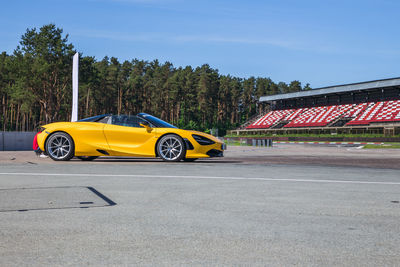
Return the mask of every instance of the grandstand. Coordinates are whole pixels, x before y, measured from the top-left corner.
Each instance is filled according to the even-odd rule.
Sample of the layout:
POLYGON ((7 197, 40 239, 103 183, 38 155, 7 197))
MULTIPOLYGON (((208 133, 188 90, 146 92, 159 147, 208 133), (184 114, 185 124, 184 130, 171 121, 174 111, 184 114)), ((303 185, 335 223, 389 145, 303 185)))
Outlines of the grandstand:
POLYGON ((271 132, 278 133, 351 133, 356 134, 363 133, 367 133, 391 135, 400 134, 400 78, 387 79, 341 85, 333 86, 298 92, 269 96, 264 96, 259 99, 259 104, 267 104, 267 112, 261 114, 253 120, 247 123, 245 129, 240 129, 233 131, 238 134, 249 133, 253 134, 271 132))

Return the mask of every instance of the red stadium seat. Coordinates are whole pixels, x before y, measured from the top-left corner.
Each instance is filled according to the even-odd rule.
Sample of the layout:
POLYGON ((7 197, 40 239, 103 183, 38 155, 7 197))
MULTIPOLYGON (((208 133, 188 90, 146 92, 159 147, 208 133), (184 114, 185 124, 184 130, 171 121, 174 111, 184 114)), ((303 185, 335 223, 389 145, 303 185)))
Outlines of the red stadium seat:
POLYGON ((360 114, 348 123, 345 125, 363 125, 368 124, 373 121, 372 120, 372 119, 375 115, 383 106, 384 102, 371 102, 367 103, 367 106, 364 111, 359 113, 360 114))
POLYGON ((327 106, 320 106, 308 108, 290 109, 271 111, 255 122, 246 128, 251 129, 259 128, 259 129, 272 127, 280 122, 287 122, 287 124, 282 127, 290 128, 297 127, 322 127, 327 126, 331 123, 342 118, 344 119, 351 120, 345 125, 365 125, 374 122, 381 122, 400 121, 400 100, 392 100, 390 101, 367 102, 356 104, 333 105, 327 106))
POLYGON ((389 101, 385 101, 383 106, 375 115, 371 120, 373 122, 379 122, 396 121, 400 121, 400 100, 393 100, 389 101))
POLYGON ((246 128, 248 129, 261 128, 269 128, 273 125, 280 122, 281 121, 295 110, 291 109, 287 109, 285 110, 277 110, 268 112, 267 114, 260 119, 255 122, 247 127, 246 128))

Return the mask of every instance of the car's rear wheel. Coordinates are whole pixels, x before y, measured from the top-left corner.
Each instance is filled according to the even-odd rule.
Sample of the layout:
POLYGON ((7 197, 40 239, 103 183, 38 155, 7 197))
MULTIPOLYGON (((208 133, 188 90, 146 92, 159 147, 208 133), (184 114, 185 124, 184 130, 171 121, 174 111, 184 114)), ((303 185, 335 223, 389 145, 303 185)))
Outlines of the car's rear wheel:
POLYGON ((47 153, 50 158, 56 161, 67 161, 71 159, 74 155, 74 143, 71 137, 71 136, 66 133, 62 132, 56 132, 51 135, 48 138, 45 146, 46 150, 47 153))
POLYGON ((98 156, 77 156, 77 158, 83 161, 91 161, 98 158, 98 156))
POLYGON ((165 161, 173 162, 174 161, 179 161, 183 159, 185 157, 186 151, 183 139, 182 138, 178 136, 173 134, 169 134, 162 137, 159 141, 157 145, 157 151, 159 156, 165 161))

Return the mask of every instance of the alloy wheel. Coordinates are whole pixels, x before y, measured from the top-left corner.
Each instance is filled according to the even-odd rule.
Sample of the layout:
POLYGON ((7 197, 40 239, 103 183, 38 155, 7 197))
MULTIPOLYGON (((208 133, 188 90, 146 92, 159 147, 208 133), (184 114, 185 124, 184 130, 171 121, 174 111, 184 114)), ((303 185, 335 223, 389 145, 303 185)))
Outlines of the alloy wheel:
POLYGON ((182 140, 179 136, 171 135, 165 135, 160 141, 158 145, 158 151, 159 155, 163 160, 168 161, 177 161, 181 160, 184 156, 185 152, 185 148, 182 140))
POLYGON ((46 150, 49 156, 54 160, 68 160, 73 156, 73 152, 74 146, 72 140, 70 136, 64 133, 53 133, 49 138, 46 144, 46 150))

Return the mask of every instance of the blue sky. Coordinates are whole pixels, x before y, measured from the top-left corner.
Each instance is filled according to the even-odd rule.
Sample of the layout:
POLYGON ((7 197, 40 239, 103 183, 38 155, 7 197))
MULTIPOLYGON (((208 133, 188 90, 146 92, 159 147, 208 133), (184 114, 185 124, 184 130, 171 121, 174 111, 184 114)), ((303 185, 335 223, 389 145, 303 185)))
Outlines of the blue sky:
POLYGON ((209 0, 191 1, 173 0, 63 0, 7 1, 3 0, 0 21, 0 51, 12 53, 27 28, 39 27, 45 24, 54 23, 69 34, 69 39, 78 51, 101 60, 105 55, 117 57, 120 61, 135 59, 169 61, 176 66, 190 65, 194 67, 207 63, 221 73, 241 77, 257 76, 270 78, 277 82, 299 80, 304 84, 308 82, 313 88, 331 85, 394 77, 400 77, 400 29, 399 25, 400 1, 394 0, 367 0, 361 1, 323 0, 267 0, 263 1, 209 0))

